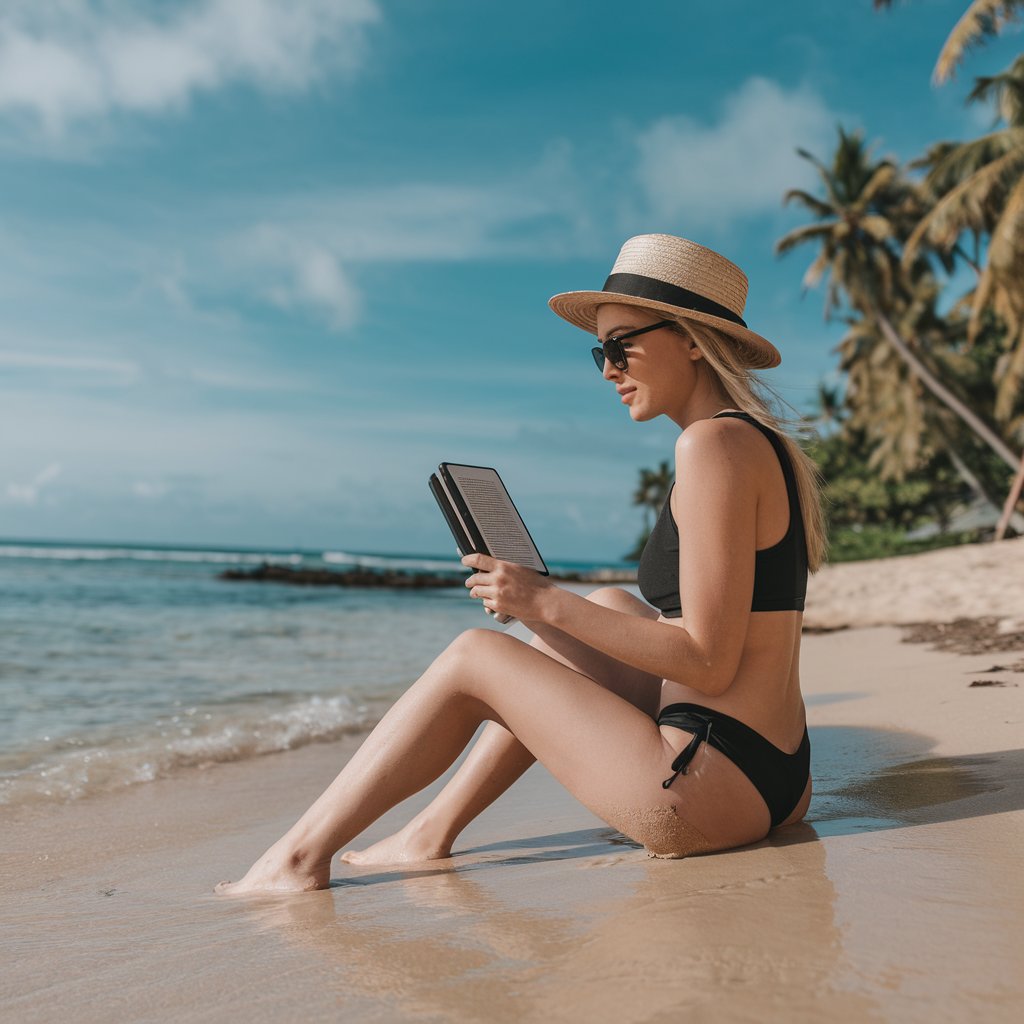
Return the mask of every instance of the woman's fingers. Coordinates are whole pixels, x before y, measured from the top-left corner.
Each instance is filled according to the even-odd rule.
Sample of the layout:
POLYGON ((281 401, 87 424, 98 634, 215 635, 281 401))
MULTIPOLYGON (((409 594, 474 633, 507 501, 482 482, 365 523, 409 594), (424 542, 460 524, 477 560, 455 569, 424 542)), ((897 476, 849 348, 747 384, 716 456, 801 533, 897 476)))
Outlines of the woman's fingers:
POLYGON ((521 617, 522 612, 529 609, 535 601, 538 588, 547 585, 537 574, 523 566, 499 560, 487 555, 477 553, 465 556, 462 561, 467 567, 476 569, 464 582, 472 598, 481 600, 486 610, 521 617))

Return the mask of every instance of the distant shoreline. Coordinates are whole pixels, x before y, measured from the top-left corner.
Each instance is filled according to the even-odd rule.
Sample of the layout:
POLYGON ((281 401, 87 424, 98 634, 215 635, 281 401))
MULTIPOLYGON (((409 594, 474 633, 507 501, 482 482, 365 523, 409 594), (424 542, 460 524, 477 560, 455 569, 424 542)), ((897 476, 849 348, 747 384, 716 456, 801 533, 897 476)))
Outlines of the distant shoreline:
MULTIPOLYGON (((464 576, 453 573, 391 570, 372 570, 364 568, 355 568, 343 570, 285 566, 267 563, 251 568, 230 568, 218 574, 219 579, 234 582, 268 582, 302 586, 329 586, 408 589, 432 589, 464 586, 464 576)), ((585 583, 636 583, 636 570, 604 568, 595 570, 552 574, 551 579, 558 582, 585 583)))

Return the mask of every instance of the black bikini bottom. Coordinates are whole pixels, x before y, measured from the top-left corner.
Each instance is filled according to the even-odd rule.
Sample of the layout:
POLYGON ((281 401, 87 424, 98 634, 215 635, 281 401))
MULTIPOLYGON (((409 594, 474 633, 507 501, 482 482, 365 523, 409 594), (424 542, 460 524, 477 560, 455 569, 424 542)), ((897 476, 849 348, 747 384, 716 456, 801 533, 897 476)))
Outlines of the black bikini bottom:
POLYGON ((810 771, 810 745, 806 725, 799 748, 792 754, 786 754, 744 723, 720 711, 689 703, 676 703, 663 708, 657 718, 657 725, 668 725, 693 733, 693 739, 672 763, 673 776, 662 783, 667 789, 680 774, 686 774, 688 765, 702 741, 720 751, 737 766, 756 788, 766 803, 771 816, 771 827, 776 827, 790 816, 804 793, 810 771))

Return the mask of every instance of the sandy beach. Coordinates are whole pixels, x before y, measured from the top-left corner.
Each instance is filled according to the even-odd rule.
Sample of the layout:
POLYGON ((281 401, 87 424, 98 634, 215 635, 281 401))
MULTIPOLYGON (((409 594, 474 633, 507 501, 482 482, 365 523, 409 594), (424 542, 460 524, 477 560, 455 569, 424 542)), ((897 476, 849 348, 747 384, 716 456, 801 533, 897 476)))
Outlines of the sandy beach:
MULTIPOLYGON (((682 861, 655 861, 573 801, 539 765, 466 831, 452 859, 407 870, 360 869, 336 862, 330 890, 296 897, 224 901, 209 894, 216 880, 237 875, 321 790, 359 742, 353 738, 180 773, 114 794, 3 811, 0 1005, 11 1022, 221 1020, 487 1021, 1017 1020, 1024 995, 1024 884, 1019 867, 1024 823, 1024 539, 869 563, 829 566, 810 580, 801 667, 811 732, 815 795, 808 821, 741 850, 682 861)), ((365 843, 382 838, 430 798, 435 787, 386 815, 365 834, 365 843)))

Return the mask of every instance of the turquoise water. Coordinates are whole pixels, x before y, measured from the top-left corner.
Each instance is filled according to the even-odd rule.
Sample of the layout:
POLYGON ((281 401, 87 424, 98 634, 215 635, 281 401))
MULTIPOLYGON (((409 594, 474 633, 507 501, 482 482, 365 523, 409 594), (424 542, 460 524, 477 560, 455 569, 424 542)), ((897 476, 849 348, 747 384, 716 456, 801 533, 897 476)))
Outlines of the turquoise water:
MULTIPOLYGON (((273 561, 298 566, 343 566, 462 571, 457 559, 337 552, 242 551, 0 542, 0 804, 70 799, 167 775, 182 767, 248 757, 366 730, 459 631, 474 627, 495 627, 463 588, 414 591, 297 587, 279 584, 226 582, 217 578, 225 567, 273 561)), ((594 568, 577 564, 558 568, 594 568)))

